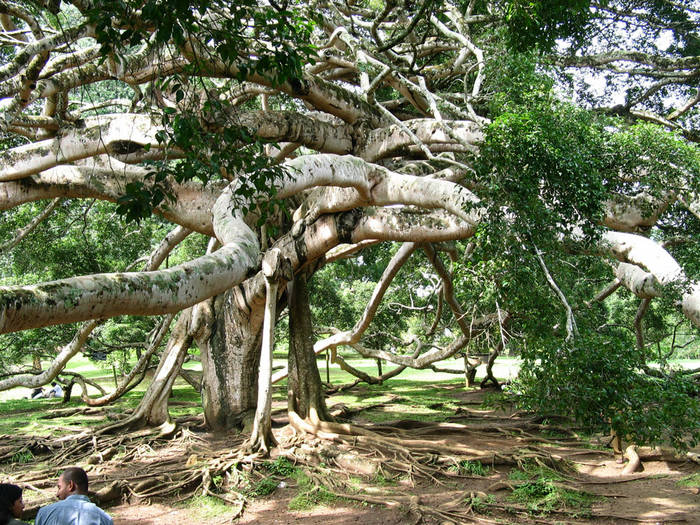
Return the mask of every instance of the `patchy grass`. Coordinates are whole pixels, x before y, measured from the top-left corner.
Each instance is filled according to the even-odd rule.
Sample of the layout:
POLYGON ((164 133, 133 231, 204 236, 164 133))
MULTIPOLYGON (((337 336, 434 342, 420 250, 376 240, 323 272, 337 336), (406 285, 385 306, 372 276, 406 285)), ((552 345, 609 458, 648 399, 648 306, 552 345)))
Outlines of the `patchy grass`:
POLYGON ((394 478, 388 477, 382 472, 377 472, 371 479, 371 484, 380 487, 393 486, 397 485, 397 481, 394 478))
POLYGON ((218 498, 210 496, 200 496, 202 495, 189 498, 180 504, 181 508, 187 509, 191 514, 192 522, 206 522, 232 513, 233 508, 218 498))
POLYGON ((683 478, 677 482, 677 485, 683 487, 700 487, 700 472, 698 472, 683 478))
POLYGON ((534 515, 546 515, 554 511, 570 511, 574 517, 589 517, 591 513, 591 506, 598 498, 590 493, 565 487, 561 484, 565 479, 562 474, 546 466, 530 463, 524 463, 522 470, 513 470, 508 477, 512 481, 520 482, 508 498, 512 501, 523 505, 534 515))
POLYGON ((450 471, 455 472, 461 475, 482 476, 487 476, 489 473, 489 467, 484 466, 480 461, 476 460, 461 460, 458 464, 452 465, 449 469, 450 471))
POLYGON ((72 431, 59 428, 71 425, 94 425, 95 417, 84 417, 73 416, 51 419, 43 419, 49 412, 56 409, 73 408, 79 408, 85 406, 78 398, 64 405, 60 399, 40 399, 34 400, 17 399, 0 402, 0 412, 2 416, 0 420, 0 435, 6 434, 11 435, 27 434, 44 437, 62 435, 72 431))
POLYGON ((474 511, 480 514, 489 514, 490 510, 491 509, 487 506, 496 502, 495 495, 489 494, 486 498, 482 498, 477 496, 472 497, 468 502, 471 506, 474 511))
MULTIPOLYGON (((136 408, 142 397, 146 382, 138 386, 143 388, 132 390, 111 404, 104 414, 94 415, 77 414, 52 418, 45 417, 52 411, 76 408, 86 408, 80 397, 79 387, 75 387, 71 401, 65 404, 59 398, 29 400, 25 399, 7 399, 0 402, 0 435, 9 435, 30 434, 39 437, 60 436, 73 433, 79 428, 95 427, 109 422, 108 418, 123 414, 136 408)), ((201 413, 201 396, 187 384, 175 384, 169 409, 170 415, 174 418, 201 413)))
POLYGON ((278 476, 284 478, 288 478, 294 476, 300 470, 295 466, 285 457, 278 457, 274 462, 263 462, 263 468, 272 475, 278 476))
POLYGON ((29 450, 24 450, 16 453, 11 457, 10 462, 20 464, 26 464, 33 463, 35 459, 34 454, 29 450))
POLYGON ((248 488, 245 492, 246 495, 253 498, 263 497, 268 495, 274 492, 278 486, 279 482, 275 479, 271 478, 263 478, 248 488))
POLYGON ((265 473, 264 477, 258 481, 251 484, 244 492, 248 497, 257 498, 266 496, 274 492, 278 487, 281 480, 291 478, 296 480, 301 474, 300 469, 292 464, 286 457, 278 457, 276 460, 263 462, 260 467, 265 473))
POLYGON ((572 512, 575 517, 586 517, 591 515, 591 506, 595 499, 593 495, 585 492, 563 488, 549 480, 539 478, 534 480, 530 480, 516 488, 510 496, 510 500, 523 504, 534 514, 541 514, 545 515, 555 510, 566 510, 572 512))
POLYGON ((303 471, 299 470, 295 475, 295 479, 298 485, 298 493, 288 504, 288 509, 298 511, 311 509, 318 506, 329 505, 337 502, 340 498, 333 494, 323 485, 316 485, 303 471))
POLYGON ((463 388, 463 380, 457 379, 440 383, 441 387, 428 386, 423 382, 417 382, 411 379, 405 379, 392 379, 383 385, 367 385, 344 394, 335 395, 332 400, 355 407, 383 403, 384 406, 364 410, 362 416, 373 422, 378 423, 399 419, 407 419, 419 421, 436 422, 446 421, 449 416, 455 413, 459 405, 459 400, 454 397, 454 387, 463 388))

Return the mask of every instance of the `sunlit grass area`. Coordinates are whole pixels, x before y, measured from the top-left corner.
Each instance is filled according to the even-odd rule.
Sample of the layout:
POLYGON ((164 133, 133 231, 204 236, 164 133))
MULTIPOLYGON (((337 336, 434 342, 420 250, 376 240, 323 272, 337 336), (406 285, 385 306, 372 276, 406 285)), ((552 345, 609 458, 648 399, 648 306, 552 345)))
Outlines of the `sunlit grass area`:
MULTIPOLYGON (((362 412, 362 417, 373 422, 407 419, 430 421, 443 421, 457 410, 459 404, 454 395, 454 390, 465 387, 461 359, 448 359, 436 364, 442 368, 449 368, 460 372, 459 374, 437 373, 431 370, 406 369, 401 374, 378 385, 359 384, 356 388, 333 395, 328 405, 341 403, 353 408, 372 407, 362 412)), ((59 399, 45 399, 29 400, 30 389, 21 387, 0 393, 0 435, 31 434, 38 436, 60 436, 105 423, 135 408, 149 383, 148 379, 107 407, 104 411, 92 415, 79 413, 47 418, 49 411, 64 408, 66 412, 85 406, 80 398, 81 388, 75 384, 71 401, 65 404, 59 399)), ((115 389, 115 374, 111 366, 80 356, 71 361, 66 370, 79 373, 86 378, 99 383, 108 393, 115 389)), ((170 414, 175 418, 201 413, 201 396, 188 384, 178 377, 170 402, 170 414)), ((352 382, 355 378, 330 362, 328 367, 324 356, 319 356, 317 363, 321 379, 333 385, 340 385, 352 382)), ((499 357, 494 368, 495 375, 503 381, 516 377, 520 362, 517 358, 499 357)), ((377 361, 372 359, 347 359, 353 367, 375 376, 379 373, 377 361)), ((286 400, 286 380, 277 384, 273 391, 273 399, 281 406, 286 400)), ((195 372, 201 371, 201 364, 195 359, 184 364, 187 370, 195 372)), ((700 367, 700 360, 685 360, 677 364, 688 368, 700 367)), ((286 365, 286 356, 276 353, 275 365, 279 367, 286 365)), ((395 365, 382 362, 382 372, 386 373, 394 369, 395 365)), ((484 365, 478 368, 477 378, 484 376, 484 365)), ((89 395, 98 396, 97 389, 89 387, 89 395)))

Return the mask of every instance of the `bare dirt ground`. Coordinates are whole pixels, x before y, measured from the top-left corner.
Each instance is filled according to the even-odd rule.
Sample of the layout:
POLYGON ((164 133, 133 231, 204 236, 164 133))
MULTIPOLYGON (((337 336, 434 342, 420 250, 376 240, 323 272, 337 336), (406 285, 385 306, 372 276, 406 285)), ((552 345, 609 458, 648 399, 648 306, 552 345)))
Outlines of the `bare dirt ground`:
MULTIPOLYGON (((436 424, 404 420, 371 425, 358 412, 352 420, 388 439, 400 438, 407 448, 362 436, 341 438, 328 433, 322 437, 297 436, 288 425, 275 430, 282 454, 313 472, 313 479, 346 497, 305 510, 289 510, 290 501, 303 490, 294 479, 279 477, 281 485, 268 495, 235 500, 232 505, 212 508, 182 501, 194 490, 201 493, 210 469, 233 465, 231 450, 241 443, 240 436, 215 436, 188 430, 174 440, 144 443, 125 457, 91 459, 87 467, 96 491, 118 483, 122 489, 117 500, 105 505, 117 525, 177 525, 195 523, 346 525, 412 524, 441 525, 464 523, 604 523, 679 523, 700 524, 700 496, 697 488, 679 486, 680 479, 700 472, 700 465, 664 451, 640 449, 644 470, 623 476, 623 466, 604 445, 605 439, 584 441, 567 428, 540 424, 530 416, 481 409, 482 392, 449 387, 458 401, 458 411, 445 422, 436 424), (584 510, 571 506, 558 507, 549 512, 528 509, 526 503, 513 500, 512 491, 524 481, 512 475, 528 465, 546 469, 549 465, 562 475, 555 485, 595 495, 591 506, 584 510), (451 457, 479 461, 487 470, 481 474, 450 469, 451 457), (182 494, 158 498, 159 487, 182 483, 182 494)), ((30 484, 46 498, 53 492, 50 482, 17 469, 1 476, 20 483, 30 484)), ((256 480, 267 476, 258 472, 256 480)))

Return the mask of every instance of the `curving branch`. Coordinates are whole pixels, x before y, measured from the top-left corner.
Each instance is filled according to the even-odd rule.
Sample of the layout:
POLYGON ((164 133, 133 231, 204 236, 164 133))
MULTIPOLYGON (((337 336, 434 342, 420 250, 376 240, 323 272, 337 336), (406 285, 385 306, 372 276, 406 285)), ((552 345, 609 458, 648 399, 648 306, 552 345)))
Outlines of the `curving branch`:
POLYGON ((1 254, 10 250, 16 246, 42 222, 49 216, 60 202, 62 198, 56 198, 38 215, 26 226, 18 231, 14 238, 0 247, 0 254, 1 254))
POLYGON ((330 348, 334 348, 340 345, 348 345, 357 343, 371 322, 375 315, 381 301, 393 280, 401 268, 416 249, 417 245, 414 243, 404 243, 392 258, 385 269, 374 290, 371 297, 366 306, 361 318, 356 322, 354 327, 348 331, 340 332, 324 340, 318 341, 314 346, 314 352, 317 354, 330 348))
POLYGON ((145 375, 148 365, 152 356, 160 347, 162 341, 169 329, 175 315, 169 315, 162 320, 154 337, 145 352, 141 355, 139 359, 127 376, 123 377, 115 390, 109 394, 104 395, 98 398, 90 398, 83 388, 82 400, 89 406, 103 406, 117 399, 136 386, 140 381, 134 381, 137 375, 142 374, 141 379, 145 375))
MULTIPOLYGON (((45 371, 37 375, 16 376, 13 381, 6 382, 0 381, 0 391, 19 386, 35 387, 46 384, 55 378, 58 374, 62 372, 69 360, 81 350, 91 334, 103 321, 98 319, 84 323, 78 330, 72 341, 63 348, 45 371)), ((167 255, 186 237, 189 231, 181 228, 175 228, 161 242, 149 259, 147 268, 152 269, 158 268, 167 255)), ((157 342, 152 342, 148 350, 143 355, 149 357, 141 359, 128 378, 119 389, 126 390, 138 368, 145 368, 146 361, 158 347, 172 320, 172 316, 166 326, 161 328, 156 338, 157 342)), ((87 391, 83 386, 83 398, 88 404, 87 391)), ((117 397, 113 397, 104 402, 106 403, 117 397)))
POLYGON ((573 340, 578 334, 578 330, 572 308, 571 307, 565 295, 557 284, 550 272, 542 256, 542 252, 535 246, 535 254, 539 264, 546 278, 548 284, 560 301, 564 307, 566 312, 566 326, 567 334, 566 341, 568 342, 573 340))
MULTIPOLYGON (((30 286, 0 287, 0 333, 34 327, 121 315, 150 315, 174 313, 220 293, 243 281, 251 270, 257 267, 260 249, 256 235, 246 224, 234 192, 238 183, 233 183, 218 197, 213 210, 213 231, 223 247, 216 252, 165 270, 145 272, 102 274, 72 278, 30 286)), ((285 165, 295 173, 295 178, 283 182, 277 193, 279 198, 284 198, 318 185, 333 185, 356 188, 368 205, 416 204, 424 208, 444 209, 463 223, 455 230, 448 226, 437 229, 440 236, 434 240, 448 240, 471 235, 480 215, 468 210, 477 200, 470 192, 450 182, 398 174, 355 158, 330 155, 311 155, 290 160, 285 165)), ((393 210, 380 208, 377 212, 360 220, 354 228, 355 242, 369 238, 404 240, 415 228, 416 220, 397 220, 402 216, 393 210)), ((252 202, 267 196, 262 193, 250 198, 252 202)), ((433 233, 439 224, 431 217, 433 233)))
POLYGON ((700 283, 689 282, 677 261, 661 246, 650 239, 633 234, 617 232, 607 232, 602 238, 598 248, 600 254, 613 256, 621 262, 616 269, 616 276, 625 287, 643 299, 661 296, 666 285, 677 285, 683 287, 681 294, 682 311, 694 325, 700 326, 700 283))

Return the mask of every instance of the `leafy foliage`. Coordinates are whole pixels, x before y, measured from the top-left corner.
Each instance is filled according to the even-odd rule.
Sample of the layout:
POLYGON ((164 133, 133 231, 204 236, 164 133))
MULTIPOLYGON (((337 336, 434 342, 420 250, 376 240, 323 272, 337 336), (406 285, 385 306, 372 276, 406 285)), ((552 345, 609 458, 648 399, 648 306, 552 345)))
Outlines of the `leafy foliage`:
POLYGON ((97 40, 103 45, 103 56, 107 56, 109 52, 118 52, 126 46, 170 43, 180 48, 194 43, 187 40, 196 34, 209 53, 214 53, 227 64, 238 66, 242 80, 251 72, 267 76, 277 85, 290 79, 300 77, 301 65, 313 57, 314 49, 307 43, 313 23, 294 7, 282 8, 273 3, 264 6, 253 0, 245 0, 233 3, 218 0, 180 1, 149 0, 144 2, 125 0, 117 2, 101 0, 93 3, 92 8, 86 13, 88 20, 96 25, 97 40), (252 46, 255 50, 255 59, 243 59, 252 46), (130 29, 124 30, 114 20, 128 21, 130 29))
POLYGON ((127 185, 125 194, 119 201, 118 211, 130 221, 139 221, 151 214, 151 210, 173 197, 165 181, 169 176, 178 182, 198 180, 205 184, 209 181, 246 173, 235 191, 244 201, 254 193, 267 192, 274 198, 274 181, 287 174, 263 154, 264 142, 255 138, 232 119, 212 130, 205 129, 199 117, 200 112, 221 117, 231 113, 231 104, 224 98, 219 99, 213 85, 205 83, 204 88, 212 94, 202 107, 196 107, 197 116, 188 109, 188 93, 193 84, 199 85, 198 75, 206 75, 202 61, 197 60, 197 53, 206 53, 209 60, 213 55, 231 70, 231 76, 242 82, 250 76, 261 76, 273 87, 289 82, 298 84, 302 74, 302 65, 313 63, 316 51, 309 41, 314 25, 312 15, 293 5, 282 8, 274 3, 263 5, 254 0, 231 3, 218 0, 209 0, 165 2, 161 0, 142 2, 125 0, 118 2, 97 1, 86 14, 88 21, 96 24, 96 35, 104 57, 120 54, 137 46, 155 46, 169 44, 194 58, 182 72, 157 83, 158 88, 173 95, 178 108, 162 107, 163 130, 157 139, 168 151, 183 151, 184 157, 176 162, 154 161, 150 181, 132 182, 127 185), (122 30, 115 20, 135 22, 122 30))
POLYGON ((254 498, 266 496, 274 492, 277 487, 278 483, 275 479, 267 478, 263 478, 250 487, 246 492, 249 496, 254 498))
MULTIPOLYGON (((149 163, 151 170, 144 181, 135 181, 127 184, 125 194, 119 199, 117 211, 129 221, 138 221, 151 215, 153 208, 172 201, 174 196, 169 187, 170 180, 180 183, 196 180, 205 185, 211 181, 236 177, 234 195, 238 198, 244 214, 252 210, 250 203, 261 193, 268 194, 268 199, 261 200, 261 224, 267 214, 279 201, 274 199, 276 183, 290 174, 264 154, 265 142, 253 138, 253 134, 234 122, 211 130, 206 129, 199 118, 192 114, 179 114, 167 107, 163 118, 165 129, 158 134, 158 139, 166 150, 182 152, 182 158, 175 161, 153 161, 149 163)), ((222 103, 214 101, 205 103, 206 110, 215 107, 221 109, 222 103)))
POLYGON ((509 111, 499 116, 488 129, 479 163, 479 174, 494 204, 490 209, 489 228, 498 225, 524 239, 538 240, 548 234, 553 238, 560 234, 570 234, 580 227, 589 236, 596 230, 602 215, 602 205, 607 192, 605 143, 603 126, 589 112, 555 101, 536 102, 531 106, 509 111))
POLYGON ((525 362, 517 381, 510 388, 511 397, 519 406, 542 413, 568 414, 588 430, 603 431, 611 427, 619 434, 638 444, 659 444, 667 442, 680 449, 695 446, 700 438, 700 404, 697 398, 699 393, 698 386, 682 375, 669 371, 661 377, 653 377, 641 372, 645 364, 640 352, 635 350, 628 334, 610 329, 603 333, 589 332, 571 344, 554 341, 543 341, 522 353, 525 362))
POLYGON ((288 504, 289 510, 307 510, 315 507, 321 505, 332 503, 338 500, 337 496, 328 490, 325 486, 317 484, 307 475, 302 471, 298 471, 295 477, 298 487, 299 492, 288 504))
POLYGON ((484 476, 488 475, 489 471, 489 467, 483 465, 480 461, 476 460, 463 460, 449 470, 453 470, 463 475, 484 476))
POLYGON ((594 16, 590 9, 591 2, 587 0, 568 0, 555 2, 546 0, 535 1, 525 0, 513 0, 504 2, 510 47, 520 51, 534 47, 538 47, 542 50, 547 51, 554 47, 556 40, 563 37, 580 39, 584 34, 587 24, 594 16))

